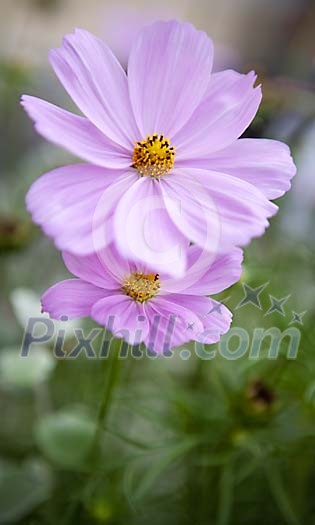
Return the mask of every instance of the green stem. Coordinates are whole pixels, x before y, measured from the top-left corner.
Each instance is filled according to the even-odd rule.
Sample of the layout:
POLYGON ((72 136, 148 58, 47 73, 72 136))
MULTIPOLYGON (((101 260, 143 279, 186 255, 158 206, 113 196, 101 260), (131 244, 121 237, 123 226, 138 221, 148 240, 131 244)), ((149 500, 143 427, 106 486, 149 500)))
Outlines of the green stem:
POLYGON ((228 525, 231 521, 232 517, 233 497, 234 483, 233 468, 232 459, 229 464, 224 466, 221 473, 220 486, 219 506, 218 511, 217 525, 228 525))
POLYGON ((110 354, 112 353, 108 363, 107 374, 103 396, 100 405, 97 420, 96 442, 98 443, 102 432, 109 414, 109 410, 113 395, 114 389, 119 377, 120 361, 120 354, 121 340, 113 340, 110 346, 110 354))
MULTIPOLYGON (((89 460, 89 475, 87 483, 90 483, 91 477, 95 478, 95 472, 99 462, 99 458, 100 444, 103 430, 110 411, 110 407, 114 390, 119 378, 120 356, 121 340, 113 339, 111 340, 109 352, 109 357, 106 361, 106 377, 102 400, 101 400, 97 417, 97 425, 94 439, 91 448, 89 460)), ((80 497, 75 500, 72 507, 69 512, 70 512, 67 523, 75 521, 79 515, 82 504, 81 502, 82 498, 80 497)), ((82 491, 84 491, 87 485, 85 485, 82 491)))

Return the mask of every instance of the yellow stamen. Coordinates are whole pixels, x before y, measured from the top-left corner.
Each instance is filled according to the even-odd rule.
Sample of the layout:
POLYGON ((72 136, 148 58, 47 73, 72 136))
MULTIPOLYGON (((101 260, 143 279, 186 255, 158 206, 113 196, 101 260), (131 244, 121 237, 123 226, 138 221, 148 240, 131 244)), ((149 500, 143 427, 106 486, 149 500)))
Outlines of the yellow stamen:
POLYGON ((150 299, 155 296, 158 292, 160 288, 160 283, 159 274, 144 274, 139 272, 135 272, 130 274, 125 280, 122 289, 124 293, 136 301, 142 303, 150 299))
POLYGON ((149 176, 154 178, 158 178, 167 173, 173 168, 175 159, 175 148, 170 143, 169 139, 166 138, 162 135, 154 134, 149 136, 144 140, 136 143, 132 159, 133 162, 132 167, 137 169, 141 176, 149 176))

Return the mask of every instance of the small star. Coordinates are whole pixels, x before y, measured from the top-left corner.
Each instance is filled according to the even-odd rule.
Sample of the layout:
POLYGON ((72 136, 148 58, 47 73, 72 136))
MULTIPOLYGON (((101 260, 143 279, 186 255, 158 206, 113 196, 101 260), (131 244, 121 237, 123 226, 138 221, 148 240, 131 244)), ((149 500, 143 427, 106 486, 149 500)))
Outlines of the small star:
POLYGON ((265 315, 268 315, 274 312, 277 312, 283 316, 285 316, 286 315, 283 306, 291 296, 291 295, 286 296, 280 299, 276 298, 270 294, 269 293, 269 297, 272 303, 265 315))
POLYGON ((249 303, 260 309, 262 309, 261 303, 259 297, 263 290, 268 286, 269 282, 266 283, 256 288, 251 288, 248 284, 244 283, 243 285, 243 289, 245 294, 243 299, 241 301, 236 307, 236 309, 240 308, 245 305, 249 303))
POLYGON ((301 313, 297 313, 294 311, 292 311, 292 319, 289 324, 290 325, 294 323, 297 323, 301 325, 305 325, 304 324, 302 320, 302 319, 306 313, 306 311, 304 311, 301 313))
POLYGON ((222 302, 212 301, 212 307, 207 314, 208 315, 212 313, 217 312, 221 315, 222 311, 221 310, 226 304, 229 301, 230 297, 230 296, 225 299, 225 302, 222 302))
POLYGON ((223 313, 221 311, 222 306, 223 306, 222 304, 218 302, 214 302, 212 307, 211 310, 209 310, 208 314, 210 314, 214 312, 218 312, 219 314, 223 313))
POLYGON ((194 324, 196 323, 190 323, 189 325, 188 323, 187 329, 189 329, 193 330, 194 324))

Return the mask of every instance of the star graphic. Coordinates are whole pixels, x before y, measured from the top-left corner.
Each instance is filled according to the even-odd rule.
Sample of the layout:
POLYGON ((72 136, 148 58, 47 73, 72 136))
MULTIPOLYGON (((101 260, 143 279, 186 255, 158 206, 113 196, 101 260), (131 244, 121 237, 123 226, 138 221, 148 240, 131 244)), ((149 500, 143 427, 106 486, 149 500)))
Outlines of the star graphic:
POLYGON ((302 320, 302 319, 306 313, 306 311, 304 311, 300 313, 298 313, 294 311, 292 311, 292 319, 289 324, 290 325, 294 323, 299 323, 297 324, 303 325, 304 324, 302 320))
POLYGON ((221 310, 226 304, 229 301, 230 297, 230 296, 225 299, 225 302, 217 302, 213 301, 212 308, 208 311, 207 315, 212 314, 210 313, 218 312, 221 316, 222 311, 221 310))
POLYGON ((213 305, 211 309, 209 310, 208 314, 215 313, 213 312, 218 312, 219 314, 223 313, 221 311, 221 309, 223 305, 221 303, 217 302, 218 303, 213 303, 213 305))
POLYGON ((259 297, 263 290, 268 286, 269 282, 266 283, 256 288, 251 288, 248 284, 244 283, 243 285, 244 295, 243 299, 240 301, 236 307, 236 309, 240 308, 245 305, 247 304, 251 304, 260 309, 262 309, 261 303, 260 301, 260 297, 259 297))
POLYGON ((277 298, 269 294, 269 297, 272 303, 265 315, 269 315, 273 313, 274 312, 276 312, 284 316, 286 315, 283 306, 291 296, 291 295, 286 296, 280 299, 277 298))
POLYGON ((187 327, 188 331, 190 328, 192 331, 195 323, 194 322, 189 324, 188 323, 187 327))

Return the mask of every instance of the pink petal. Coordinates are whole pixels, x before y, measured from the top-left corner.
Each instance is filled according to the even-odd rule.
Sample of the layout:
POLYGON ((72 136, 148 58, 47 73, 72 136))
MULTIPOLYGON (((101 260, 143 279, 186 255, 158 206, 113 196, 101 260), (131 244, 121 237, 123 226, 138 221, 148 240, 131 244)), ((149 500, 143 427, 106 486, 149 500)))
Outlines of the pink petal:
POLYGON ((120 289, 122 284, 126 278, 133 270, 129 261, 121 255, 116 246, 114 242, 113 242, 104 249, 98 252, 98 258, 100 259, 101 265, 105 267, 108 273, 112 280, 119 284, 120 289))
POLYGON ((50 61, 59 79, 73 100, 81 110, 108 138, 126 148, 131 148, 139 136, 130 105, 126 74, 108 47, 102 41, 86 31, 77 29, 74 34, 69 34, 64 38, 62 47, 51 51, 50 56, 50 61))
POLYGON ((146 303, 146 313, 150 323, 150 330, 147 336, 144 340, 146 347, 156 353, 161 354, 181 345, 193 339, 194 332, 188 327, 191 325, 195 326, 196 330, 200 332, 203 331, 203 326, 201 321, 192 309, 182 306, 177 300, 177 295, 162 297, 158 296, 146 303))
POLYGON ((165 209, 165 204, 161 192, 161 183, 148 177, 139 178, 120 200, 115 211, 114 220, 114 231, 115 241, 119 250, 123 256, 131 260, 140 261, 156 271, 179 275, 184 273, 186 262, 186 243, 185 238, 174 225, 165 209))
POLYGON ((131 51, 128 67, 128 78, 130 97, 136 120, 141 133, 141 138, 156 132, 160 134, 172 135, 184 125, 200 102, 206 91, 212 66, 213 54, 212 43, 205 33, 198 31, 190 24, 172 21, 168 22, 157 22, 141 31, 131 51))
POLYGON ((53 319, 61 319, 64 315, 70 319, 89 316, 91 315, 91 309, 94 304, 106 295, 106 291, 91 284, 78 279, 69 279, 60 282, 48 289, 41 298, 43 312, 48 312, 53 319))
POLYGON ((72 153, 80 157, 97 165, 104 166, 110 168, 125 168, 130 166, 131 162, 130 151, 123 148, 107 138, 87 119, 71 113, 38 98, 25 95, 22 98, 22 104, 32 120, 34 121, 36 130, 45 138, 67 149, 72 153))
POLYGON ((102 299, 95 304, 92 309, 92 318, 100 324, 105 326, 112 331, 115 337, 124 338, 129 344, 136 345, 143 341, 147 334, 149 329, 148 321, 144 309, 143 304, 137 302, 125 295, 121 294, 116 294, 102 299))
POLYGON ((242 246, 248 244, 251 239, 262 234, 268 225, 267 219, 275 213, 277 208, 274 204, 268 201, 264 195, 251 184, 223 173, 189 168, 190 169, 177 169, 169 176, 163 180, 162 188, 166 206, 171 217, 178 229, 192 241, 213 254, 228 252, 236 245, 242 246), (180 214, 174 212, 171 205, 176 201, 180 207, 180 214))
POLYGON ((212 154, 205 158, 194 161, 194 166, 227 173, 246 181, 252 184, 263 192, 268 199, 274 199, 281 196, 290 189, 290 181, 297 171, 287 145, 278 141, 267 139, 239 139, 222 150, 212 154))
POLYGON ((220 255, 215 257, 211 253, 203 251, 199 246, 191 246, 188 250, 188 256, 187 273, 180 279, 173 279, 163 280, 163 292, 191 295, 210 295, 219 293, 229 287, 240 279, 242 269, 241 265, 243 257, 242 252, 238 247, 229 253, 220 255))
POLYGON ((35 223, 39 224, 47 235, 53 238, 58 248, 82 255, 87 255, 107 245, 112 239, 112 233, 110 219, 114 207, 121 196, 132 183, 135 175, 131 173, 120 172, 86 164, 78 164, 58 168, 40 177, 31 187, 26 197, 27 207, 30 212, 35 223))
POLYGON ((221 336, 229 330, 232 318, 231 312, 223 305, 212 299, 204 297, 198 297, 190 295, 181 295, 176 297, 176 301, 182 306, 188 309, 192 309, 196 314, 202 326, 202 330, 201 331, 199 325, 195 325, 190 329, 193 334, 191 338, 205 344, 212 344, 218 342, 221 336))
POLYGON ((73 275, 98 287, 107 290, 118 290, 121 286, 121 282, 114 279, 112 275, 103 261, 101 256, 99 254, 95 253, 88 256, 81 257, 67 252, 63 252, 63 259, 67 268, 73 275))
POLYGON ((253 71, 244 76, 231 70, 211 75, 210 84, 206 95, 201 103, 185 126, 176 135, 173 140, 176 150, 176 158, 178 167, 182 162, 206 156, 210 153, 223 149, 237 139, 247 128, 255 116, 262 98, 260 87, 253 88, 256 77, 253 71))

